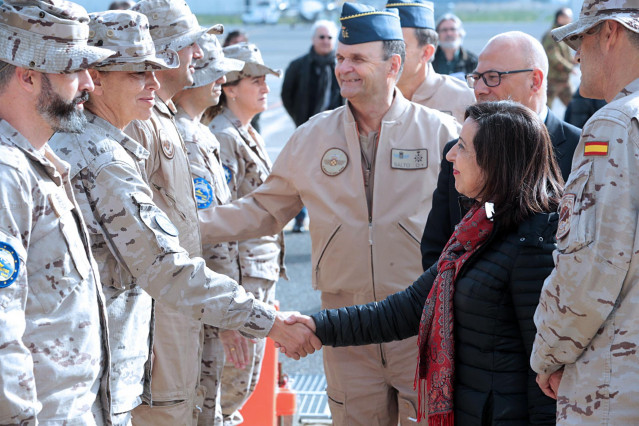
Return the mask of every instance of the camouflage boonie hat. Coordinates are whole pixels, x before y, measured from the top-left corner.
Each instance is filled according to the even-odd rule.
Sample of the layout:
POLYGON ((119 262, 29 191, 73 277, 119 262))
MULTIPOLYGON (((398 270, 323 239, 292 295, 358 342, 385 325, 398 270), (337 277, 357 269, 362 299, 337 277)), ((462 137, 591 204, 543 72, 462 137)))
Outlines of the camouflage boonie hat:
POLYGON ((620 23, 633 32, 639 32, 639 0, 586 0, 583 4, 578 20, 564 26, 552 30, 552 35, 555 40, 559 42, 563 41, 575 50, 579 48, 580 42, 579 36, 586 31, 592 28, 602 21, 607 20, 614 20, 620 23))
POLYGON ((245 77, 258 77, 270 74, 280 77, 282 73, 281 70, 275 70, 265 65, 260 52, 255 44, 244 43, 240 43, 228 46, 223 49, 224 55, 228 58, 238 59, 246 63, 241 71, 234 71, 227 74, 227 83, 233 82, 245 77))
POLYGON ((225 57, 221 46, 216 36, 211 34, 205 34, 197 41, 203 52, 203 57, 194 62, 195 71, 193 76, 194 84, 190 88, 205 86, 216 81, 230 72, 235 71, 241 71, 245 63, 240 60, 228 58, 225 57))
POLYGON ((150 32, 158 52, 168 49, 172 49, 178 51, 196 42, 203 33, 220 34, 223 32, 223 26, 220 24, 207 28, 201 27, 198 22, 196 17, 191 11, 185 0, 143 0, 135 5, 132 9, 147 16, 150 26, 150 32))
POLYGON ((70 73, 89 68, 93 64, 114 54, 114 51, 87 45, 89 30, 89 18, 85 9, 74 3, 61 0, 9 0, 0 5, 0 60, 13 65, 47 73, 70 73))
POLYGON ((100 71, 130 71, 134 72, 153 71, 179 67, 179 59, 176 51, 170 49, 160 52, 156 52, 154 44, 150 34, 148 21, 145 15, 131 10, 115 10, 89 14, 90 20, 89 27, 90 27, 88 44, 107 48, 116 52, 116 54, 92 66, 100 71))

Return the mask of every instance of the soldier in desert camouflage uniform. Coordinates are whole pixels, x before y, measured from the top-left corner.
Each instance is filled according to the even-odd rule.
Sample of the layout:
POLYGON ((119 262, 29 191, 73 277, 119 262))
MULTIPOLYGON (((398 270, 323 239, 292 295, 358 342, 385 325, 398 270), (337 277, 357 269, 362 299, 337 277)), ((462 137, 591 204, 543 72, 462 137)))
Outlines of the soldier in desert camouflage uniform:
MULTIPOLYGON (((199 122, 205 109, 218 103, 221 92, 221 85, 226 81, 225 76, 228 72, 242 70, 244 62, 224 57, 222 49, 215 35, 205 34, 197 41, 203 52, 203 57, 195 62, 194 85, 173 96, 177 109, 176 124, 185 143, 192 172, 200 223, 210 220, 208 214, 214 206, 231 202, 231 196, 220 160, 220 144, 207 126, 199 122)), ((205 325, 200 383, 208 389, 198 422, 201 425, 213 425, 216 421, 221 425, 222 419, 219 391, 223 365, 225 361, 224 348, 217 327, 205 325)), ((203 255, 208 267, 240 282, 238 251, 237 241, 202 245, 203 255)), ((241 358, 243 363, 248 346, 245 342, 243 346, 227 354, 228 361, 235 357, 241 358)), ((224 330, 223 334, 232 333, 232 338, 238 338, 240 342, 248 341, 235 330, 224 330)))
POLYGON ((111 369, 112 410, 115 424, 129 424, 132 410, 143 401, 150 402, 151 343, 153 339, 153 309, 151 297, 197 320, 239 329, 252 336, 264 337, 271 327, 274 315, 273 310, 250 297, 232 280, 207 269, 202 259, 191 258, 175 236, 176 227, 152 201, 152 191, 143 179, 144 161, 149 152, 121 131, 132 119, 145 119, 150 117, 154 93, 159 86, 152 70, 177 68, 177 53, 170 50, 156 53, 145 16, 134 11, 111 11, 91 15, 91 32, 89 44, 106 46, 118 54, 96 65, 90 72, 97 87, 87 104, 89 125, 81 135, 56 135, 51 143, 58 154, 72 164, 71 178, 74 190, 91 235, 92 248, 100 265, 101 279, 107 303, 112 360, 111 369))
POLYGON ((87 244, 88 236, 68 179, 68 166, 53 153, 46 143, 55 131, 81 132, 86 124, 81 107, 93 85, 86 67, 111 55, 113 51, 87 46, 89 17, 82 7, 69 1, 6 1, 0 7, 0 363, 0 424, 34 425, 39 424, 102 425, 108 394, 108 348, 104 299, 98 281, 97 269, 87 244))
MULTIPOLYGON (((267 153, 263 139, 250 123, 253 116, 265 109, 268 89, 264 80, 267 73, 280 77, 280 73, 265 66, 259 51, 254 44, 241 43, 224 48, 225 56, 246 62, 242 70, 229 73, 224 88, 223 106, 220 114, 216 115, 210 123, 210 128, 221 144, 221 158, 233 199, 238 199, 251 192, 265 181, 270 172, 272 165, 267 153), (249 93, 240 87, 249 87, 254 90, 249 93)), ((286 277, 283 261, 284 236, 280 234, 239 241, 239 253, 241 285, 259 300, 273 305, 275 293, 275 284, 280 276, 286 277)), ((258 380, 265 346, 263 341, 248 344, 248 362, 246 366, 228 361, 231 355, 234 359, 237 352, 244 352, 245 343, 240 336, 227 336, 224 340, 227 357, 222 376, 221 402, 225 425, 241 424, 242 419, 239 410, 253 391, 258 380)))
POLYGON ((639 0, 593 1, 584 2, 578 21, 553 31, 553 37, 576 49, 582 72, 581 92, 582 96, 609 101, 586 124, 574 155, 572 170, 560 207, 560 221, 557 233, 558 246, 555 254, 555 268, 545 283, 535 317, 537 334, 531 360, 532 368, 539 373, 537 381, 546 393, 557 398, 557 423, 562 424, 607 424, 624 425, 637 424, 639 417, 639 363, 636 355, 639 342, 639 255, 638 215, 639 211, 639 75, 639 0))
POLYGON ((87 104, 89 124, 81 135, 57 134, 50 143, 53 149, 72 166, 71 178, 75 193, 91 234, 92 248, 100 266, 100 275, 107 301, 107 309, 110 328, 112 410, 115 424, 129 424, 132 410, 144 400, 150 402, 150 353, 153 334, 152 303, 151 296, 198 319, 240 328, 254 336, 263 337, 270 327, 272 314, 263 314, 270 309, 253 302, 232 280, 215 274, 205 268, 201 259, 190 259, 173 234, 175 228, 166 215, 153 204, 151 190, 142 178, 147 151, 121 131, 132 119, 145 119, 150 116, 154 93, 159 86, 152 71, 178 67, 177 53, 170 50, 156 53, 145 16, 134 11, 114 11, 91 14, 91 34, 89 44, 107 46, 118 54, 98 64, 90 71, 97 88, 87 104), (228 322, 223 312, 229 307, 237 312, 228 322))

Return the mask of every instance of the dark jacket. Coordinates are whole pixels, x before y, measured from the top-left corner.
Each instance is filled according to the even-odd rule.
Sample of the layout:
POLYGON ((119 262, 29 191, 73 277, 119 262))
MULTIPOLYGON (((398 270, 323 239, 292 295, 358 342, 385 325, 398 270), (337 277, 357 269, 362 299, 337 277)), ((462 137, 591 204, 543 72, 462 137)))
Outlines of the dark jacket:
MULTIPOLYGON (((555 424, 555 401, 543 395, 535 381, 536 375, 528 365, 536 330, 533 320, 543 282, 553 268, 552 254, 557 223, 557 213, 535 215, 522 224, 515 232, 499 232, 497 223, 487 242, 469 258, 458 275, 455 285, 454 306, 455 362, 454 405, 455 424, 460 425, 506 425, 555 424)), ((412 286, 381 301, 363 305, 322 311, 312 316, 317 326, 316 334, 326 346, 344 346, 386 342, 417 335, 424 303, 436 275, 436 266, 423 273, 412 286)))
MULTIPOLYGON (((311 48, 311 52, 298 58, 291 62, 285 73, 281 91, 281 97, 285 108, 297 126, 299 126, 304 123, 312 116, 323 111, 321 108, 323 99, 321 95, 324 93, 324 89, 316 87, 319 81, 318 74, 318 67, 313 64, 313 58, 315 55, 311 48)), ((331 92, 329 105, 327 109, 335 109, 343 104, 343 100, 340 94, 340 90, 334 73, 335 65, 334 56, 330 62, 331 69, 331 92)))
MULTIPOLYGON (((423 234, 421 241, 422 265, 425 270, 437 261, 441 252, 460 220, 467 210, 460 205, 460 194, 456 191, 452 165, 445 157, 457 140, 446 143, 438 179, 437 186, 433 194, 432 205, 423 234)), ((560 120, 552 111, 548 110, 548 115, 545 122, 564 181, 568 179, 571 169, 573 153, 579 141, 581 129, 560 120)))
POLYGON ((439 74, 447 74, 462 73, 465 75, 475 71, 478 61, 478 57, 474 54, 466 50, 462 47, 460 47, 458 54, 456 54, 453 60, 449 63, 446 58, 445 54, 441 47, 437 47, 433 61, 433 69, 439 74))

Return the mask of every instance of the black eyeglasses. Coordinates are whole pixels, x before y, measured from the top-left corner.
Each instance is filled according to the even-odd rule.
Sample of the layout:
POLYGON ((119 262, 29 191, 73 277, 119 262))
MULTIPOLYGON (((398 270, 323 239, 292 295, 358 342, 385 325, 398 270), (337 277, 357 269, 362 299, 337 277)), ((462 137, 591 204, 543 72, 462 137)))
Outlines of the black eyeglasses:
POLYGON ((500 85, 502 75, 512 74, 533 71, 533 69, 522 69, 520 70, 515 70, 502 72, 498 71, 490 70, 483 73, 472 73, 466 75, 466 80, 467 84, 471 89, 475 87, 477 81, 481 78, 487 87, 496 87, 500 85))
POLYGON ((331 40, 333 39, 333 37, 329 35, 319 35, 318 38, 322 40, 326 39, 331 40))

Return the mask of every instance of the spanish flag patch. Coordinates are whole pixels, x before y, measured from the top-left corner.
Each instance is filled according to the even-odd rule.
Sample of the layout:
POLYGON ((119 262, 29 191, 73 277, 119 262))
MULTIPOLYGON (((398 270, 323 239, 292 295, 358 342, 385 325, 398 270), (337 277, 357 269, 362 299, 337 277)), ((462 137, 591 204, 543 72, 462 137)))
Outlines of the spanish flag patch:
POLYGON ((609 148, 609 141, 590 141, 585 143, 584 156, 607 156, 609 148))

